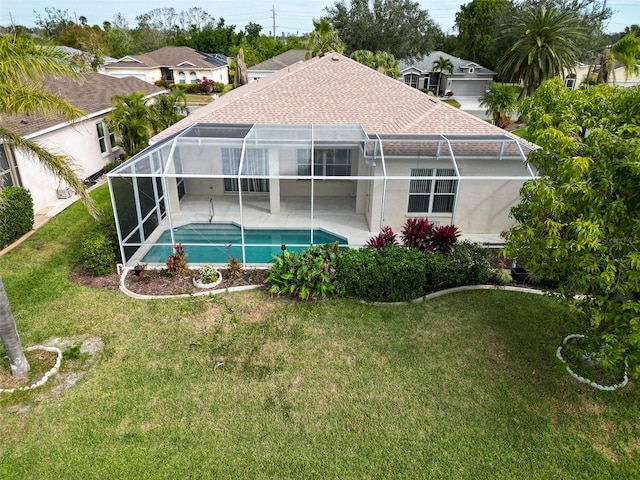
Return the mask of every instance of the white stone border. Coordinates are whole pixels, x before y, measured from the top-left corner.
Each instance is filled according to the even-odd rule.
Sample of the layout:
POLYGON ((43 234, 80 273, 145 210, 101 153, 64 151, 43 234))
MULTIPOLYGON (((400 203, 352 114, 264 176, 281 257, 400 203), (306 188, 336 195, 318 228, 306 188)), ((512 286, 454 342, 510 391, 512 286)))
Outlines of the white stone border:
MULTIPOLYGON (((625 369, 625 373, 622 382, 611 386, 604 386, 577 374, 567 365, 565 367, 567 371, 573 378, 582 383, 584 383, 597 389, 604 391, 612 391, 626 386, 628 382, 628 378, 626 368, 625 369)), ((556 357, 565 364, 567 363, 562 356, 562 348, 569 340, 574 339, 584 338, 585 336, 581 334, 569 334, 563 340, 562 345, 557 348, 556 353, 556 357)))
POLYGON ((39 346, 32 346, 25 349, 25 351, 43 350, 57 353, 57 358, 54 366, 52 369, 45 373, 43 377, 37 382, 33 384, 28 386, 10 389, 0 389, 0 393, 6 392, 8 393, 12 393, 15 391, 25 391, 34 389, 43 385, 48 381, 49 377, 57 373, 60 367, 62 359, 62 352, 59 348, 55 347, 51 347, 38 345, 39 346))
POLYGON ((160 296, 156 295, 145 295, 134 293, 127 288, 125 284, 125 279, 129 271, 134 269, 131 267, 123 267, 119 283, 119 289, 125 294, 132 298, 148 300, 178 298, 187 298, 197 296, 203 296, 242 291, 261 288, 261 285, 252 285, 233 287, 222 289, 217 289, 191 293, 189 294, 167 295, 160 296))

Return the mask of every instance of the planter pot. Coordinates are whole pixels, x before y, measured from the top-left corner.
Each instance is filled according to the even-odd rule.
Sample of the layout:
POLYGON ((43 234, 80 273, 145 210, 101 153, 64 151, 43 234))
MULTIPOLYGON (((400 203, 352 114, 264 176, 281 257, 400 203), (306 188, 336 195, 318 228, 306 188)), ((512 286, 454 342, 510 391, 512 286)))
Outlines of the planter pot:
POLYGON ((513 279, 514 282, 519 283, 524 283, 528 277, 528 273, 524 268, 520 267, 513 267, 511 270, 511 275, 513 279))
POLYGON ((217 270, 216 270, 218 277, 217 281, 212 283, 202 283, 199 278, 195 278, 193 279, 193 283, 196 288, 207 289, 215 288, 217 286, 221 283, 223 279, 221 273, 217 270))

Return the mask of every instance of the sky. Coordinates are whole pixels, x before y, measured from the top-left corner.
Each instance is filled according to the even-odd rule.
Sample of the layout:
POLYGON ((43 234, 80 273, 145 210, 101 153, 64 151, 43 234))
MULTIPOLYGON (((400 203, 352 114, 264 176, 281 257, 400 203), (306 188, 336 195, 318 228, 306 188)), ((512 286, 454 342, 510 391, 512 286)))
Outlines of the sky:
MULTIPOLYGON (((68 11, 71 18, 85 16, 90 25, 102 25, 104 21, 113 21, 115 13, 123 13, 132 28, 136 25, 135 17, 157 8, 172 7, 178 12, 194 7, 200 7, 216 19, 224 18, 227 25, 236 25, 236 30, 242 30, 249 22, 260 23, 263 27, 262 34, 269 34, 273 29, 273 11, 275 10, 276 33, 301 34, 312 30, 312 18, 318 18, 324 14, 324 7, 334 5, 336 1, 326 0, 274 0, 270 1, 258 0, 215 1, 199 2, 195 0, 134 0, 122 1, 118 0, 104 1, 70 0, 0 0, 0 25, 7 26, 13 24, 33 27, 35 19, 34 11, 45 17, 45 7, 52 7, 68 11)), ((471 0, 419 0, 422 9, 426 9, 431 17, 445 32, 453 30, 455 15, 461 5, 471 0)), ((619 32, 632 23, 640 24, 640 0, 607 0, 607 5, 615 12, 606 31, 619 32)))

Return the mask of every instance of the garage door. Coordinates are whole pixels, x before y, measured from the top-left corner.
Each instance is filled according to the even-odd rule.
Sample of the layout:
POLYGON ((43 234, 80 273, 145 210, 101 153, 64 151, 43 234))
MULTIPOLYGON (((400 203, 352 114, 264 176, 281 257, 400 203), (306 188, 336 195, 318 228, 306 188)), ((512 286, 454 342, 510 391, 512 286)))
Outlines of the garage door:
POLYGON ((489 85, 489 82, 485 80, 451 80, 451 89, 456 96, 476 96, 476 97, 484 95, 485 92, 489 85))

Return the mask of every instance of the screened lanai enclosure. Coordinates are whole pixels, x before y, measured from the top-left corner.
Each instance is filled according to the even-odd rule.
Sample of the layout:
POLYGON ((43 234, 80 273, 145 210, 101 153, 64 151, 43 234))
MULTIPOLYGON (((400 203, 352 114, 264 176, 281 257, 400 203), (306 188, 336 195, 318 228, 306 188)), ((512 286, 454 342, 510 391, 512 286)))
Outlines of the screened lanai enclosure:
POLYGON ((385 135, 368 133, 359 125, 212 124, 196 124, 148 148, 109 173, 108 177, 123 261, 128 267, 140 263, 163 265, 177 243, 184 247, 190 264, 226 264, 232 256, 246 265, 263 265, 284 249, 302 249, 310 245, 336 242, 343 247, 361 247, 385 225, 398 232, 409 217, 426 217, 435 225, 454 224, 469 238, 497 235, 510 226, 509 208, 517 202, 523 182, 536 177, 536 171, 525 161, 530 147, 507 135, 385 135))

